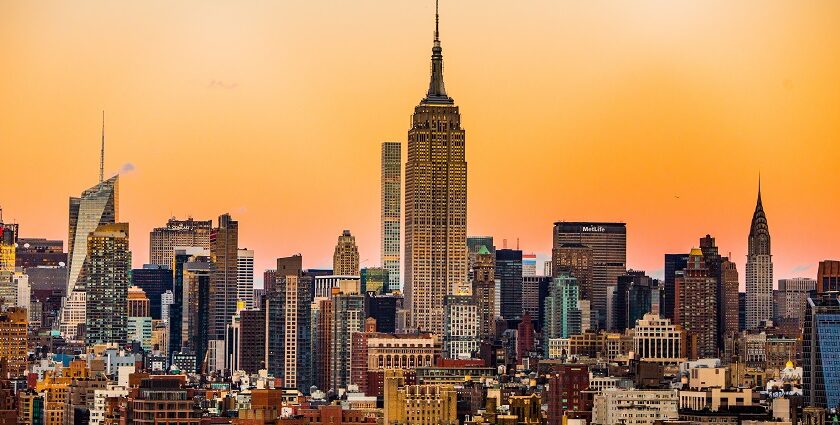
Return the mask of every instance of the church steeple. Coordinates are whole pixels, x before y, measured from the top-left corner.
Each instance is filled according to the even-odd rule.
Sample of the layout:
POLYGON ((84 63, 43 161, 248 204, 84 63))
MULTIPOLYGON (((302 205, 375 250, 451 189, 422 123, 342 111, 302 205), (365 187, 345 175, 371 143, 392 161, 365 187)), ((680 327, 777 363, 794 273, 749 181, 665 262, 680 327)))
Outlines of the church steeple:
POLYGON ((435 27, 433 49, 432 48, 431 74, 429 88, 426 97, 423 101, 425 103, 445 103, 450 104, 454 103, 453 99, 447 96, 444 84, 443 75, 443 62, 442 51, 439 34, 439 23, 438 0, 436 0, 435 12, 435 27))

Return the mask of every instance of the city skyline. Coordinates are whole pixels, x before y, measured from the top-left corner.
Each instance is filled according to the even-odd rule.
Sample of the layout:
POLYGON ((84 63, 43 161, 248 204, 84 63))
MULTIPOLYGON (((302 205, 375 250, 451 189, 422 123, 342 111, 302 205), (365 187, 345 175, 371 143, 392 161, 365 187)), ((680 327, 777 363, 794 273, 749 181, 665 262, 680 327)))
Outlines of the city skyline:
MULTIPOLYGON (((840 204, 840 195, 829 189, 840 173, 831 163, 840 128, 828 111, 840 104, 836 81, 828 78, 837 55, 837 31, 817 16, 835 12, 838 6, 819 2, 809 8, 767 7, 764 12, 779 20, 785 11, 797 17, 776 27, 749 19, 745 26, 770 40, 786 40, 777 53, 756 53, 758 42, 740 33, 726 17, 706 11, 670 44, 651 42, 657 31, 673 30, 665 19, 696 11, 679 2, 657 14, 643 6, 611 35, 632 35, 625 46, 584 57, 572 45, 544 43, 554 56, 540 72, 528 52, 541 31, 589 32, 574 25, 559 31, 525 10, 506 10, 518 17, 502 23, 503 32, 476 22, 502 4, 492 4, 468 17, 473 5, 447 2, 444 7, 450 93, 465 110, 464 129, 470 132, 468 234, 492 234, 497 241, 518 239, 524 251, 550 255, 552 223, 562 220, 622 221, 628 223, 627 266, 660 277, 664 252, 688 252, 708 232, 737 265, 744 284, 747 239, 758 171, 762 173, 764 202, 773 230, 775 278, 815 277, 817 261, 838 257, 832 213, 840 204), (718 24, 744 60, 724 46, 703 44, 698 38, 701 24, 718 24), (687 64, 660 62, 682 42, 699 49, 687 54, 687 64), (535 105, 504 120, 491 106, 500 103, 535 105), (720 57, 732 62, 732 69, 688 65, 720 57), (823 46, 795 54, 791 49, 820 35, 823 46), (532 73, 533 80, 501 80, 504 73, 532 73), (562 66, 568 69, 550 86, 546 75, 562 66), (684 144, 704 143, 702 151, 686 156, 684 144), (654 95, 664 85, 678 96, 654 95), (795 35, 806 20, 812 32, 795 35), (552 93, 575 96, 558 103, 552 93), (728 98, 724 89, 736 89, 740 96, 728 98), (605 64, 615 59, 619 66, 607 72, 605 64), (641 45, 652 51, 642 58, 641 45)), ((347 28, 346 40, 373 62, 348 67, 346 76, 310 71, 351 59, 339 46, 321 39, 305 40, 310 31, 295 23, 273 34, 254 6, 231 18, 257 19, 253 29, 243 29, 221 21, 226 6, 199 8, 198 15, 238 40, 228 44, 198 26, 189 26, 181 36, 194 43, 197 37, 216 47, 177 59, 178 46, 152 54, 117 25, 151 19, 148 9, 129 19, 113 8, 84 5, 64 23, 22 5, 12 6, 1 26, 29 37, 1 37, 2 46, 20 54, 0 88, 24 104, 20 109, 10 102, 0 104, 0 139, 8 156, 38 159, 39 175, 14 171, 2 202, 6 219, 21 224, 21 236, 66 240, 66 199, 92 185, 98 173, 100 109, 108 111, 105 174, 121 169, 121 221, 132 223, 133 268, 148 262, 148 233, 171 217, 209 219, 228 212, 241 224, 241 245, 255 251, 257 279, 278 257, 302 252, 309 268, 329 265, 335 233, 347 228, 357 235, 362 267, 379 265, 379 149, 383 140, 405 141, 405 113, 418 101, 428 77, 428 17, 433 5, 429 2, 397 6, 366 2, 348 10, 347 20, 372 19, 381 27, 353 34, 351 22, 338 22, 338 29, 320 28, 328 34, 347 28), (84 59, 97 51, 83 42, 99 31, 111 31, 125 46, 103 41, 104 52, 115 56, 100 68, 81 66, 90 75, 59 74, 47 66, 52 60, 26 48, 55 52, 60 45, 84 59), (310 183, 290 191, 303 204, 342 197, 365 207, 329 212, 319 208, 276 208, 277 199, 265 195, 301 175, 310 183), (316 128, 317 121, 302 120, 304 132, 274 115, 291 112, 289 101, 256 93, 267 83, 270 95, 293 94, 303 112, 334 122, 362 121, 346 134, 316 128), (336 57, 309 57, 283 65, 259 62, 261 53, 326 47, 336 57), (219 157, 212 152, 224 152, 230 163, 223 180, 201 186, 198 165, 219 157), (343 108, 344 98, 366 95, 358 86, 374 87, 380 103, 371 117, 343 108), (161 82, 152 88, 118 62, 134 59, 161 82), (206 103, 185 114, 160 105, 170 101, 183 107, 189 95, 206 103), (44 102, 63 86, 75 95, 63 97, 61 113, 44 102), (77 29, 71 25, 102 17, 114 18, 101 28, 77 29), (330 97, 300 98, 321 83, 333 90, 330 97), (35 35, 21 25, 55 23, 51 29, 35 35), (238 57, 255 69, 241 70, 222 63, 238 57), (296 41, 293 46, 259 38, 269 33, 296 41), (332 167, 357 184, 336 186, 332 167), (121 69, 124 80, 106 78, 100 73, 121 69), (238 149, 240 137, 254 138, 247 149, 238 149), (185 87, 165 96, 163 87, 179 84, 185 87), (165 64, 189 70, 168 75, 165 64), (401 30, 384 17, 399 17, 401 30), (160 190, 168 185, 194 190, 160 190), (304 91, 284 85, 299 82, 304 91), (223 120, 235 108, 243 110, 223 120)), ((617 23, 596 6, 573 6, 588 19, 602 24, 617 23)), ((609 47, 615 39, 588 34, 588 43, 609 47)), ((313 10, 299 5, 273 12, 298 12, 312 20, 313 10)), ((173 37, 176 29, 160 21, 154 27, 173 37)), ((737 4, 735 12, 748 13, 751 7, 737 4)), ((548 16, 563 19, 560 12, 550 8, 548 16)))

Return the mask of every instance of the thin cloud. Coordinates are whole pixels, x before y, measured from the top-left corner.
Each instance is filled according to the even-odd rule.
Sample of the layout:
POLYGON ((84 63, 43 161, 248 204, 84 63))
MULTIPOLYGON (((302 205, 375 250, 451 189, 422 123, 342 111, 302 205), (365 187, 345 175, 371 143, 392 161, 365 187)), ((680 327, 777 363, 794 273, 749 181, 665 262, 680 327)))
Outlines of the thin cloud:
POLYGON ((208 89, 213 89, 232 90, 238 87, 238 82, 225 82, 220 80, 212 79, 207 86, 208 89))

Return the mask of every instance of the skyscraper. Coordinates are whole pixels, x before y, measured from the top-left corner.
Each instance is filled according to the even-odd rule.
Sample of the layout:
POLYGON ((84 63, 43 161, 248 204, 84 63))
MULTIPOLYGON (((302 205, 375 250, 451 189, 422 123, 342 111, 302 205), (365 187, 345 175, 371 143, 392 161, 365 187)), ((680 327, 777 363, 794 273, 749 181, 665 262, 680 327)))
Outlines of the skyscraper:
POLYGON ((383 142, 381 149, 381 264, 389 273, 389 288, 385 288, 388 292, 401 289, 400 284, 400 270, 401 260, 400 256, 401 244, 400 233, 401 211, 401 182, 402 174, 401 142, 383 142))
POLYGON ((642 271, 629 270, 626 274, 618 277, 613 305, 614 329, 621 332, 629 328, 635 327, 638 320, 642 319, 645 314, 653 313, 654 303, 658 304, 659 296, 659 281, 648 276, 642 271))
POLYGON ((675 310, 677 306, 677 301, 678 297, 676 293, 675 284, 676 273, 685 269, 688 261, 688 254, 664 254, 664 296, 662 304, 662 316, 675 321, 675 310))
POLYGON ((86 280, 86 333, 85 340, 87 344, 115 343, 119 345, 126 343, 127 321, 127 295, 129 284, 129 272, 131 268, 131 259, 129 249, 129 227, 127 223, 100 224, 87 238, 87 255, 85 259, 84 275, 86 280))
POLYGON ((246 249, 239 249, 237 256, 237 298, 245 303, 245 309, 254 309, 254 251, 246 249))
POLYGON ((209 249, 210 242, 209 237, 212 226, 212 220, 194 220, 191 216, 183 221, 173 217, 167 221, 166 226, 153 229, 150 233, 150 250, 149 263, 172 269, 173 265, 174 251, 175 247, 199 247, 209 249))
POLYGON ((119 214, 119 175, 115 175, 107 180, 104 179, 104 154, 105 148, 104 125, 104 110, 103 113, 99 175, 99 183, 83 192, 79 198, 71 197, 69 203, 68 259, 67 268, 68 272, 67 287, 62 304, 60 324, 60 331, 67 339, 76 339, 79 326, 85 323, 86 303, 85 273, 88 251, 88 236, 102 224, 117 223, 119 214))
POLYGON ((472 266, 472 294, 476 305, 479 322, 479 335, 482 341, 490 339, 495 333, 496 306, 495 263, 495 256, 483 245, 477 250, 472 266))
POLYGON ((522 267, 522 251, 509 249, 500 249, 496 251, 496 260, 495 273, 496 279, 500 280, 500 308, 501 316, 508 320, 520 318, 522 314, 522 284, 523 280, 522 267))
POLYGON ((721 274, 722 282, 718 284, 721 291, 719 305, 719 314, 721 318, 719 325, 720 329, 719 332, 721 336, 728 335, 733 335, 739 332, 739 274, 735 263, 731 261, 728 257, 724 257, 721 266, 721 274))
POLYGON ((429 89, 426 95, 415 108, 411 128, 408 132, 408 155, 406 165, 405 222, 405 290, 407 307, 413 328, 440 334, 442 330, 443 301, 446 294, 470 293, 471 289, 467 281, 466 223, 467 219, 467 164, 465 160, 465 132, 461 127, 459 109, 445 91, 443 76, 443 61, 438 28, 437 12, 429 89))
POLYGON ((63 303, 61 317, 61 332, 66 338, 75 339, 79 325, 85 323, 86 299, 86 283, 85 266, 88 260, 88 236, 101 225, 115 223, 118 219, 118 199, 119 176, 117 175, 84 191, 79 198, 70 198, 69 214, 68 257, 68 275, 66 295, 63 303))
POLYGON ((2 212, 2 208, 0 208, 0 272, 14 272, 16 264, 16 244, 18 241, 18 224, 4 223, 2 212))
MULTIPOLYGON (((553 246, 555 250, 568 243, 575 243, 582 244, 592 249, 592 273, 591 292, 592 310, 598 312, 598 322, 600 327, 604 328, 607 324, 608 287, 615 287, 618 277, 626 272, 626 223, 585 222, 556 222, 554 225, 553 246)), ((559 272, 554 270, 555 275, 559 272)))
POLYGON ((444 302, 444 318, 443 351, 444 357, 456 359, 472 357, 473 353, 477 352, 479 347, 479 324, 476 304, 470 295, 446 295, 444 302))
POLYGON ((820 293, 813 297, 808 297, 805 312, 802 345, 803 374, 802 378, 803 386, 804 405, 822 408, 836 408, 840 403, 840 382, 837 378, 840 374, 840 303, 837 292, 820 293))
POLYGON ((677 273, 675 281, 675 291, 677 295, 677 306, 675 310, 675 323, 681 325, 687 332, 689 347, 688 353, 692 359, 716 357, 718 353, 717 317, 717 281, 711 274, 705 262, 705 258, 702 251, 697 247, 690 251, 686 269, 677 273))
POLYGON ((536 273, 537 259, 536 254, 530 253, 532 254, 523 254, 522 256, 523 272, 523 276, 535 276, 538 274, 536 273))
POLYGON ((236 311, 236 307, 238 284, 238 222, 233 220, 229 214, 222 214, 218 220, 218 227, 211 230, 210 237, 210 250, 212 262, 212 269, 210 285, 210 338, 220 341, 224 340, 226 327, 236 311))
POLYGON ((777 313, 774 318, 784 318, 796 320, 800 329, 803 324, 807 300, 810 292, 815 290, 817 285, 815 280, 810 278, 792 278, 778 280, 778 290, 775 302, 774 311, 777 313))
POLYGON ((760 181, 759 180, 758 198, 751 224, 748 241, 748 251, 746 267, 746 325, 747 329, 757 329, 762 323, 771 319, 773 311, 773 268, 771 252, 771 240, 766 216, 762 205, 760 181))
POLYGON ((145 264, 142 269, 136 269, 132 270, 132 284, 140 288, 144 291, 150 302, 150 317, 154 320, 161 320, 161 297, 164 292, 173 289, 173 278, 172 265, 166 267, 155 264, 145 264))
POLYGON ((333 272, 335 275, 354 276, 359 276, 360 270, 360 264, 358 247, 355 242, 355 237, 351 235, 350 230, 344 230, 338 238, 333 257, 333 272))
MULTIPOLYGON (((581 327, 581 314, 578 303, 580 295, 577 280, 567 272, 563 272, 553 279, 550 286, 548 295, 545 300, 544 322, 542 331, 546 340, 556 338, 568 338, 572 335, 580 333, 581 327)), ((548 344, 546 344, 546 355, 548 348, 548 344)))
POLYGON ((840 291, 840 261, 836 260, 819 261, 816 288, 817 292, 820 293, 830 291, 840 291))

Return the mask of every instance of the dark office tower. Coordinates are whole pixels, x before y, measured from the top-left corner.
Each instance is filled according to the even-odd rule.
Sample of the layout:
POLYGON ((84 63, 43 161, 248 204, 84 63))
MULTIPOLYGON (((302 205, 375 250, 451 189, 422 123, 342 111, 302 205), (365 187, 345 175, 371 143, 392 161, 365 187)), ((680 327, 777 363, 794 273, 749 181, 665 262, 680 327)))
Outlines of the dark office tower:
POLYGON ((127 327, 127 297, 131 259, 129 248, 129 225, 125 223, 102 224, 87 237, 87 254, 85 268, 87 301, 86 306, 86 344, 90 345, 94 344, 113 343, 121 345, 126 343, 127 327))
POLYGON ((172 216, 167 222, 165 226, 153 229, 150 233, 150 252, 149 263, 167 268, 173 268, 174 248, 179 247, 199 247, 209 249, 210 239, 209 239, 212 226, 212 220, 195 220, 191 217, 181 221, 172 216))
POLYGON ((840 260, 827 260, 819 262, 816 286, 817 293, 821 293, 831 291, 840 291, 840 260))
POLYGON ((476 305, 479 318, 479 340, 484 341, 491 339, 495 332, 495 321, 497 308, 496 303, 495 270, 495 254, 490 252, 483 244, 477 251, 472 266, 472 292, 474 301, 476 305))
MULTIPOLYGON (((549 285, 552 279, 550 276, 523 276, 522 291, 522 304, 523 314, 527 313, 538 322, 541 322, 541 314, 543 310, 543 300, 546 296, 549 285)), ((542 328, 538 325, 538 329, 542 328)))
POLYGON ((265 368, 264 358, 265 350, 265 310, 244 310, 240 312, 241 319, 240 323, 241 329, 241 335, 240 368, 250 374, 256 374, 261 369, 265 368))
POLYGON ((67 253, 63 252, 63 240, 50 240, 42 238, 19 238, 17 242, 16 256, 15 263, 17 267, 22 267, 26 269, 33 267, 58 267, 63 263, 67 263, 67 253))
POLYGON ((361 293, 372 292, 379 294, 383 294, 389 292, 390 284, 390 273, 386 268, 372 267, 360 269, 360 277, 361 293))
POLYGON ((396 319, 397 311, 403 309, 404 300, 401 295, 390 294, 384 295, 368 292, 366 294, 366 306, 367 310, 366 317, 375 319, 377 331, 384 333, 396 333, 396 319))
POLYGON ((170 267, 165 267, 154 264, 147 264, 141 269, 136 269, 132 270, 132 284, 141 288, 146 294, 149 299, 151 316, 153 320, 161 320, 161 295, 168 290, 173 290, 173 272, 170 267))
POLYGON ((727 257, 723 257, 721 264, 721 278, 722 282, 719 284, 720 294, 719 304, 720 314, 719 328, 722 336, 735 334, 739 332, 739 275, 736 264, 727 257))
POLYGON ((665 254, 664 275, 664 295, 662 305, 662 315, 665 317, 674 321, 675 317, 674 311, 677 306, 677 295, 675 289, 675 275, 686 268, 688 260, 688 254, 665 254))
POLYGON ((174 353, 182 351, 182 345, 185 338, 183 334, 184 330, 183 324, 189 313, 189 293, 185 298, 185 263, 201 258, 209 262, 209 250, 198 247, 183 247, 174 250, 173 267, 173 282, 172 286, 173 298, 173 302, 170 306, 170 313, 169 328, 168 332, 169 340, 168 348, 170 357, 174 353))
POLYGON ((746 292, 738 292, 738 309, 739 331, 743 331, 746 330, 746 292))
POLYGON ((496 251, 496 257, 495 276, 500 282, 500 312, 501 316, 508 320, 520 318, 522 314, 522 251, 509 249, 501 249, 496 251))
POLYGON ((687 332, 689 348, 688 352, 692 359, 717 357, 718 353, 717 346, 717 281, 712 277, 706 265, 702 251, 695 247, 690 253, 687 266, 682 272, 678 272, 675 281, 675 287, 678 297, 678 305, 675 311, 676 323, 681 325, 687 332))
POLYGON ((383 142, 381 148, 381 266, 389 272, 389 287, 385 288, 386 293, 400 289, 400 270, 401 260, 400 256, 401 246, 400 236, 401 210, 401 182, 402 173, 401 142, 383 142))
POLYGON ((748 243, 748 251, 746 269, 746 292, 747 296, 746 315, 746 329, 757 329, 764 323, 772 318, 773 304, 772 294, 773 290, 773 268, 771 252, 771 240, 766 216, 762 204, 760 180, 759 182, 758 197, 750 228, 748 243))
POLYGON ((618 277, 613 304, 613 316, 615 320, 615 331, 623 332, 627 329, 635 327, 638 320, 642 319, 644 315, 652 312, 659 295, 659 281, 646 275, 644 271, 636 271, 630 270, 625 274, 618 277))
POLYGON ((213 271, 211 275, 210 296, 210 339, 223 340, 225 336, 225 328, 235 313, 238 295, 238 222, 233 220, 229 214, 222 214, 218 220, 218 227, 211 230, 210 237, 210 251, 213 264, 213 271))
POLYGON ((207 251, 199 249, 195 255, 191 255, 182 266, 183 295, 182 302, 183 307, 182 316, 180 350, 182 352, 196 354, 196 370, 200 372, 205 362, 210 340, 212 336, 209 326, 211 313, 211 289, 212 263, 207 251))
POLYGON ((559 249, 563 244, 576 243, 582 244, 592 249, 592 272, 591 295, 592 310, 598 312, 598 322, 600 327, 604 328, 607 324, 608 287, 615 287, 618 277, 626 272, 626 223, 579 222, 556 222, 554 226, 553 243, 553 249, 559 249))
POLYGON ((840 382, 837 378, 840 374, 840 301, 838 292, 825 292, 808 298, 806 306, 802 346, 804 401, 805 406, 824 408, 835 408, 840 405, 840 382))
POLYGON ((467 164, 465 160, 465 132, 461 127, 459 109, 444 88, 442 52, 436 15, 436 27, 432 52, 430 85, 427 94, 415 108, 411 128, 408 132, 408 153, 406 165, 405 220, 405 292, 412 328, 442 335, 443 301, 446 294, 469 293, 466 238, 467 210, 467 164))

